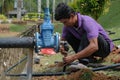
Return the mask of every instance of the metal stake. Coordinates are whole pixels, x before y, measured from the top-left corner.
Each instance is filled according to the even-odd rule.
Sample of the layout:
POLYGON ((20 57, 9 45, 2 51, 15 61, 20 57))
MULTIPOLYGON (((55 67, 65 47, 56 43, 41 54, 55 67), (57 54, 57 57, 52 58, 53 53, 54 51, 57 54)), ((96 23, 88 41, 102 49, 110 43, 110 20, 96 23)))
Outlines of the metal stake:
POLYGON ((33 60, 32 62, 33 58, 33 49, 29 49, 30 51, 30 53, 28 53, 28 57, 27 68, 27 80, 32 80, 32 68, 33 60))

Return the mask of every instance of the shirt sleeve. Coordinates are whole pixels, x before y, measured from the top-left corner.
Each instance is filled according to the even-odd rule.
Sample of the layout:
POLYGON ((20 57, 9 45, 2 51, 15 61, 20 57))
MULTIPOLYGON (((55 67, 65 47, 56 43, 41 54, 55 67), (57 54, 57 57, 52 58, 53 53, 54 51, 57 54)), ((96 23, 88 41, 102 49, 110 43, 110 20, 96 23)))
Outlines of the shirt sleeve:
POLYGON ((98 24, 95 20, 90 17, 86 17, 84 20, 84 28, 87 34, 87 37, 89 40, 93 38, 97 38, 99 34, 99 30, 98 29, 99 25, 98 24))

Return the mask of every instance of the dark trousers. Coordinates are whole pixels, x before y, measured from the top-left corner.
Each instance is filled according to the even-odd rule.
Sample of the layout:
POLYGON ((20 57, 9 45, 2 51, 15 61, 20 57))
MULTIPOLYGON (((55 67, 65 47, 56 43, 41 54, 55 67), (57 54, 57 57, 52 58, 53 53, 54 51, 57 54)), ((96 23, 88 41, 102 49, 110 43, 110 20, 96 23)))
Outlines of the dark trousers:
MULTIPOLYGON (((89 39, 88 41, 87 36, 85 33, 81 38, 81 40, 80 40, 76 38, 71 34, 69 34, 66 39, 67 41, 71 46, 76 53, 82 50, 88 46, 89 44, 89 39)), ((90 56, 86 57, 89 58, 96 56, 98 57, 105 58, 110 52, 110 46, 108 42, 104 39, 102 35, 99 34, 98 39, 98 44, 99 50, 94 53, 90 56)))

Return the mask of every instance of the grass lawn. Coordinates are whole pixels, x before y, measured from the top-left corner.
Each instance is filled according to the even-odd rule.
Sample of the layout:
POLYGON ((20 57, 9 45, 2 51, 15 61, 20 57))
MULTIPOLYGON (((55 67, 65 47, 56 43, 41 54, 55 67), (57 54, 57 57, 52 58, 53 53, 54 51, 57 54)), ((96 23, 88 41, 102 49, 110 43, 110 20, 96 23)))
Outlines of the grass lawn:
POLYGON ((99 19, 98 22, 99 20, 100 24, 102 24, 105 28, 109 29, 110 28, 116 28, 116 29, 120 27, 120 8, 119 10, 120 6, 119 3, 120 5, 120 0, 111 0, 111 5, 109 11, 106 15, 102 15, 99 19))
POLYGON ((23 25, 11 24, 10 27, 10 31, 13 32, 22 32, 27 28, 25 27, 27 26, 23 25))
POLYGON ((20 33, 24 31, 30 26, 33 26, 31 25, 25 25, 11 24, 0 24, 0 29, 1 33, 0 31, 0 37, 11 37, 15 36, 20 33))
MULTIPOLYGON (((109 11, 106 15, 102 15, 99 19, 100 20, 98 20, 101 25, 107 30, 109 30, 115 32, 117 33, 114 35, 110 35, 110 38, 113 39, 120 38, 120 8, 119 10, 120 5, 118 4, 120 4, 120 0, 111 0, 111 5, 109 11)), ((117 44, 115 45, 120 45, 120 41, 117 41, 113 43, 117 44)))
POLYGON ((55 31, 53 32, 57 32, 62 33, 63 24, 59 22, 56 22, 52 25, 54 25, 54 29, 55 31))

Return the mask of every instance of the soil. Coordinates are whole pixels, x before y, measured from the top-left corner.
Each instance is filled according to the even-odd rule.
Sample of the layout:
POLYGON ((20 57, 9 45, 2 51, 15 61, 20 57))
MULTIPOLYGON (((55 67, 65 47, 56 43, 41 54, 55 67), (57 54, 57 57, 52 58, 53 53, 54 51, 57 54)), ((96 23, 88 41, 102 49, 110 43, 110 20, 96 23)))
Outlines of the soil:
MULTIPOLYGON (((33 79, 31 80, 120 80, 120 76, 118 75, 119 73, 118 72, 120 71, 116 71, 110 72, 113 70, 110 71, 109 69, 108 72, 103 70, 94 72, 89 69, 82 69, 76 72, 72 72, 71 74, 67 75, 67 74, 59 76, 47 76, 37 77, 33 77, 33 79), (115 75, 111 75, 111 73, 113 74, 115 75)), ((111 53, 104 61, 105 62, 107 62, 107 64, 112 64, 115 63, 111 60, 116 59, 118 59, 120 56, 120 54, 115 54, 111 53)), ((58 71, 59 72, 61 68, 61 65, 57 66, 57 67, 56 69, 56 65, 49 65, 51 66, 47 67, 48 69, 49 67, 48 74, 50 69, 51 72, 55 72, 54 73, 58 71)), ((39 65, 39 68, 43 66, 44 65, 39 65)), ((46 68, 44 68, 44 72, 45 70, 46 68)))
POLYGON ((105 58, 105 62, 112 63, 120 63, 120 52, 120 48, 118 49, 119 51, 118 53, 110 53, 110 55, 109 56, 105 58))
POLYGON ((0 37, 12 37, 18 35, 16 34, 20 34, 17 32, 11 32, 9 28, 9 24, 0 24, 0 37))
POLYGON ((0 32, 0 37, 13 37, 18 35, 20 33, 18 32, 0 32))
POLYGON ((56 76, 50 76, 38 77, 34 77, 33 80, 120 80, 120 78, 119 78, 115 76, 106 76, 105 74, 97 72, 93 72, 90 70, 86 69, 82 69, 82 70, 75 72, 71 73, 70 75, 56 76))

